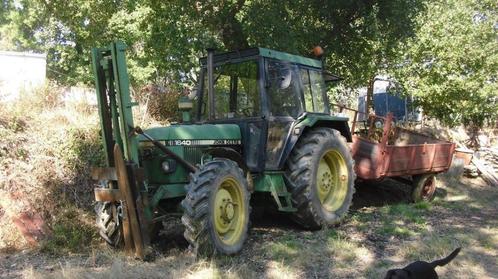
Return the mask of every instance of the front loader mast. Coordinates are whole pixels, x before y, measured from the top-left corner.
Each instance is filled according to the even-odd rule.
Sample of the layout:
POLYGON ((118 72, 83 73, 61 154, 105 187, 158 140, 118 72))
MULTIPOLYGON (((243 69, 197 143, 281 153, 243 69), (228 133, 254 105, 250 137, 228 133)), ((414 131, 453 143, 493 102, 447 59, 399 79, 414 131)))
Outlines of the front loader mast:
POLYGON ((149 244, 148 224, 153 214, 147 208, 148 201, 145 193, 143 171, 139 166, 138 145, 138 139, 134 132, 133 123, 132 107, 137 104, 131 102, 129 88, 129 80, 126 68, 125 52, 126 46, 120 42, 115 42, 104 48, 92 48, 92 64, 96 79, 95 79, 100 120, 106 158, 106 168, 95 168, 92 172, 93 179, 104 182, 102 186, 95 189, 95 197, 97 202, 107 202, 120 204, 122 211, 123 234, 126 250, 134 253, 136 257, 144 259, 146 253, 144 248, 149 244))
MULTIPOLYGON (((143 136, 161 151, 181 164, 190 172, 194 172, 198 169, 193 165, 170 150, 164 145, 147 134, 139 127, 134 127, 133 120, 132 108, 136 103, 131 102, 128 76, 125 55, 126 45, 121 42, 115 42, 104 48, 92 48, 92 64, 95 75, 99 113, 106 158, 106 167, 93 169, 92 176, 95 180, 104 181, 106 186, 95 188, 95 197, 97 202, 108 202, 120 204, 122 209, 123 236, 126 250, 133 253, 139 258, 145 258, 145 248, 149 243, 149 232, 153 214, 149 204, 144 178, 144 170, 140 167, 138 147, 138 134, 143 136)), ((211 78, 209 82, 210 86, 209 95, 211 109, 214 113, 213 82, 213 50, 208 50, 210 74, 211 78)))

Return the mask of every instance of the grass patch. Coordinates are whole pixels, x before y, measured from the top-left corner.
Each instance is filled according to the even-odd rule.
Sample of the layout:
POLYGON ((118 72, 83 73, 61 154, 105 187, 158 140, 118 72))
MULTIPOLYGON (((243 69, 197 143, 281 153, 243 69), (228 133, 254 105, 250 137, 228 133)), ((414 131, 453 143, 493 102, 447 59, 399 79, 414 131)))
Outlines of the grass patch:
POLYGON ((440 235, 428 234, 424 234, 421 242, 411 242, 404 245, 403 249, 399 250, 403 257, 412 260, 431 260, 447 256, 450 252, 454 250, 455 248, 464 246, 468 241, 467 236, 460 237, 457 235, 448 236, 440 235))
POLYGON ((384 235, 395 236, 401 238, 407 238, 416 235, 417 232, 407 227, 403 224, 398 225, 388 224, 384 224, 381 228, 377 230, 377 233, 384 235))
POLYGON ((367 231, 369 227, 369 225, 374 219, 374 213, 370 212, 362 211, 355 211, 357 212, 352 212, 350 216, 346 218, 348 218, 350 223, 355 226, 358 230, 363 231, 367 231))
POLYGON ((387 206, 381 209, 381 212, 389 216, 393 216, 406 221, 421 224, 425 222, 424 214, 428 211, 423 208, 418 208, 417 204, 413 205, 414 204, 395 204, 397 205, 387 206))
POLYGON ((376 230, 376 233, 386 236, 393 236, 401 238, 408 238, 423 232, 427 231, 427 224, 426 215, 431 208, 430 204, 423 202, 419 203, 413 204, 399 204, 386 206, 380 209, 381 216, 380 220, 381 224, 376 230))
POLYGON ((289 235, 284 236, 279 238, 273 242, 268 245, 267 251, 271 258, 278 261, 291 262, 295 260, 296 256, 298 256, 299 252, 304 248, 302 243, 296 238, 289 235))
POLYGON ((367 268, 364 272, 364 277, 367 278, 384 278, 386 271, 392 268, 392 262, 390 261, 384 260, 380 260, 378 261, 377 261, 372 265, 367 268))
POLYGON ((493 226, 495 227, 489 227, 481 228, 476 232, 476 236, 475 238, 479 243, 482 247, 488 250, 498 250, 498 226, 493 226))
POLYGON ((51 236, 43 242, 40 248, 42 252, 58 255, 69 253, 75 253, 88 252, 92 245, 93 240, 97 237, 97 232, 95 226, 92 224, 86 223, 86 219, 79 210, 71 206, 69 206, 64 212, 56 217, 51 226, 52 232, 51 236))
POLYGON ((327 241, 327 247, 330 253, 334 260, 334 266, 337 268, 346 268, 353 262, 363 260, 359 258, 367 256, 368 252, 364 247, 361 247, 359 243, 350 239, 346 233, 342 231, 334 231, 329 233, 327 241))
POLYGON ((416 208, 422 210, 430 210, 432 208, 432 204, 428 202, 424 201, 420 201, 422 202, 415 203, 414 206, 416 208))

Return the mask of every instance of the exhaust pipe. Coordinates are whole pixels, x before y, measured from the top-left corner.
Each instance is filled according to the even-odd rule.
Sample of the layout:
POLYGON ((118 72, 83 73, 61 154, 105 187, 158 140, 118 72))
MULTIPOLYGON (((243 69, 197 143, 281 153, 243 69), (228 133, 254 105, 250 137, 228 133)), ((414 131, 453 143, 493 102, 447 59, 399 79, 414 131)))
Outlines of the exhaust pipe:
POLYGON ((209 119, 214 121, 215 117, 215 109, 214 88, 214 61, 213 63, 215 49, 213 48, 208 48, 207 51, 207 64, 208 86, 208 93, 209 115, 209 119))

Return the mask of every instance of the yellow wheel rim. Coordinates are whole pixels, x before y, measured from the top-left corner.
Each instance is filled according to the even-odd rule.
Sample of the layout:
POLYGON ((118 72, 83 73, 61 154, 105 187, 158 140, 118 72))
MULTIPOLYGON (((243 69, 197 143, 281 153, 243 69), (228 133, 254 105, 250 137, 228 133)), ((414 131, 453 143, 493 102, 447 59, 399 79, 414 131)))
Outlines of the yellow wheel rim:
POLYGON ((346 162, 344 158, 337 150, 331 149, 326 152, 322 157, 319 162, 316 179, 316 188, 319 200, 324 209, 332 212, 338 210, 344 203, 348 190, 348 170, 346 162))
POLYGON ((245 203, 241 191, 241 186, 239 182, 232 177, 226 177, 221 184, 216 193, 214 204, 214 225, 216 234, 223 243, 227 245, 233 245, 240 239, 243 233, 246 215, 244 213, 245 203))

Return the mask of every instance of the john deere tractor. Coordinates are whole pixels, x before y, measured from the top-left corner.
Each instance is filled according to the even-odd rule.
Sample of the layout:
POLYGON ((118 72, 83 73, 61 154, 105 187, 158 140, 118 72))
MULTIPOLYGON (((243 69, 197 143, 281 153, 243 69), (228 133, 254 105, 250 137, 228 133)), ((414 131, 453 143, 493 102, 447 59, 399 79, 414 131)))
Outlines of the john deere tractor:
POLYGON ((263 48, 256 48, 215 54, 213 50, 208 50, 207 57, 200 59, 199 83, 193 96, 181 98, 179 104, 183 122, 169 126, 143 129, 134 125, 132 107, 137 104, 131 101, 125 56, 126 45, 117 41, 106 47, 93 49, 92 54, 103 140, 107 161, 107 167, 94 169, 92 176, 100 182, 95 189, 97 224, 101 235, 111 246, 124 247, 139 257, 144 257, 151 238, 156 237, 157 226, 175 214, 181 215, 185 238, 196 253, 204 255, 237 253, 241 250, 248 234, 250 224, 251 196, 267 196, 265 206, 272 206, 288 214, 299 224, 308 229, 318 229, 337 223, 347 214, 354 190, 353 162, 347 142, 352 140, 347 118, 331 116, 326 93, 326 82, 337 78, 323 71, 322 61, 263 48))

